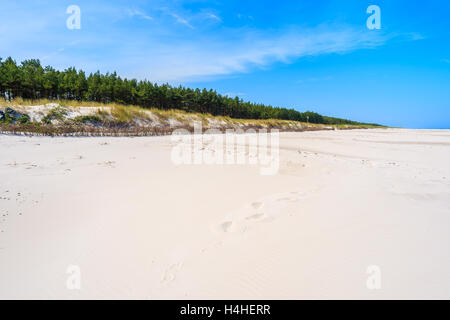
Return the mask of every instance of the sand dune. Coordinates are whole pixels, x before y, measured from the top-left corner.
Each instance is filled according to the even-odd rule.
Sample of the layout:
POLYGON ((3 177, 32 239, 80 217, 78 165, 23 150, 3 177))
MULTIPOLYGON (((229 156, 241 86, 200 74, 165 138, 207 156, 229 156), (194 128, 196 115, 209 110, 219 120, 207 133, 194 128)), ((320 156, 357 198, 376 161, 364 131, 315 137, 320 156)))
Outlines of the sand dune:
POLYGON ((76 299, 85 298, 200 299, 271 299, 336 298, 343 299, 450 298, 450 130, 432 130, 372 129, 374 130, 326 131, 280 134, 280 167, 277 175, 263 176, 256 165, 175 165, 170 158, 173 143, 169 137, 115 138, 67 138, 0 136, 0 298, 49 298, 76 299), (369 266, 378 266, 381 287, 373 290, 367 286, 369 266), (74 271, 79 270, 80 290, 66 286, 74 271))

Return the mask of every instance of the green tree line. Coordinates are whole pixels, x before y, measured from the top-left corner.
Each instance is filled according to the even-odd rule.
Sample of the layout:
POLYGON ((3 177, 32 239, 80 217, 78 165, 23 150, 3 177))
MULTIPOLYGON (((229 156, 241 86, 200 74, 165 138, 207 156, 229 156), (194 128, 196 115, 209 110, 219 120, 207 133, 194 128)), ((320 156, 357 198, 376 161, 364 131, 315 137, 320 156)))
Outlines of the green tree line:
POLYGON ((166 84, 159 85, 146 80, 141 80, 122 78, 115 73, 102 74, 98 72, 87 75, 84 71, 72 67, 63 71, 59 71, 50 66, 43 67, 38 59, 29 59, 18 64, 9 56, 6 60, 0 59, 0 97, 10 100, 19 97, 32 100, 44 98, 51 99, 62 99, 108 103, 113 102, 140 106, 144 108, 177 109, 192 112, 207 113, 244 119, 275 119, 292 120, 315 123, 334 124, 338 122, 342 124, 360 124, 353 121, 323 116, 315 112, 300 112, 293 109, 281 108, 244 101, 238 97, 234 98, 222 95, 213 90, 188 88, 180 86, 176 87, 166 84))

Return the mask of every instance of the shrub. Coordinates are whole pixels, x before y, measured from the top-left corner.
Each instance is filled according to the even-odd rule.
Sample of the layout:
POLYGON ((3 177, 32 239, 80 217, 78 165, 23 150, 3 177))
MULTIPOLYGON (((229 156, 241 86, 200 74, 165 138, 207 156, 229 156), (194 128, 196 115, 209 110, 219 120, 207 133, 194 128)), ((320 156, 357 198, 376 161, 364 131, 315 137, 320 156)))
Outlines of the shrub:
POLYGON ((81 116, 77 116, 74 120, 75 123, 92 124, 94 125, 99 124, 103 121, 102 120, 99 115, 85 115, 81 116))
POLYGON ((18 122, 21 124, 25 124, 30 123, 31 120, 29 115, 25 114, 22 114, 20 118, 19 117, 18 122))
POLYGON ((59 106, 50 110, 46 116, 42 118, 42 122, 46 124, 51 124, 53 120, 63 121, 65 116, 67 115, 67 111, 62 108, 59 106))

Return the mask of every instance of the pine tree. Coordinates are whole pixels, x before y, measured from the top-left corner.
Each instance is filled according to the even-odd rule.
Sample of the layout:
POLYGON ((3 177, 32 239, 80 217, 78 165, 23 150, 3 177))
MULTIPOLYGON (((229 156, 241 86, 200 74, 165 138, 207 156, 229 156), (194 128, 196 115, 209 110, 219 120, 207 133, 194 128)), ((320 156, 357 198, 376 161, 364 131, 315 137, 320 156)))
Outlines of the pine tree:
POLYGON ((181 86, 173 87, 168 84, 159 85, 146 80, 139 81, 135 79, 122 79, 116 72, 103 74, 98 71, 87 76, 83 70, 78 71, 72 67, 62 71, 58 71, 49 66, 43 68, 39 60, 35 59, 25 60, 19 66, 10 56, 6 60, 0 59, 0 96, 10 100, 17 97, 28 99, 37 99, 41 98, 82 100, 106 103, 112 102, 138 105, 144 108, 179 109, 188 112, 196 112, 227 116, 234 118, 255 119, 278 119, 291 120, 315 123, 336 124, 339 120, 340 124, 359 124, 358 122, 323 116, 317 113, 309 111, 303 113, 295 110, 247 102, 237 97, 222 96, 214 90, 185 88, 181 86))

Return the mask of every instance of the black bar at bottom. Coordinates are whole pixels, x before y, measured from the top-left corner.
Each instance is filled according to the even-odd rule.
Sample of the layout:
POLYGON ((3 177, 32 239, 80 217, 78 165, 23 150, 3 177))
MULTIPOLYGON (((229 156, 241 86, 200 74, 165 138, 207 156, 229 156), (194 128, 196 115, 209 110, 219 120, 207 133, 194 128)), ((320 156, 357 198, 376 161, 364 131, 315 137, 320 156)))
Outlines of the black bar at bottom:
POLYGON ((365 300, 361 301, 351 300, 340 301, 332 300, 234 300, 170 300, 154 300, 146 301, 124 300, 91 300, 87 301, 77 300, 72 301, 38 300, 19 301, 18 300, 0 301, 0 310, 6 314, 8 308, 17 316, 24 312, 34 314, 43 313, 57 315, 59 319, 64 319, 66 315, 83 317, 94 314, 128 318, 133 315, 141 314, 140 318, 149 319, 299 319, 303 318, 308 319, 323 316, 358 316, 359 320, 369 317, 383 317, 379 319, 394 315, 404 316, 408 314, 421 315, 429 317, 434 314, 447 314, 450 306, 449 301, 403 301, 383 300, 377 301, 365 300))

